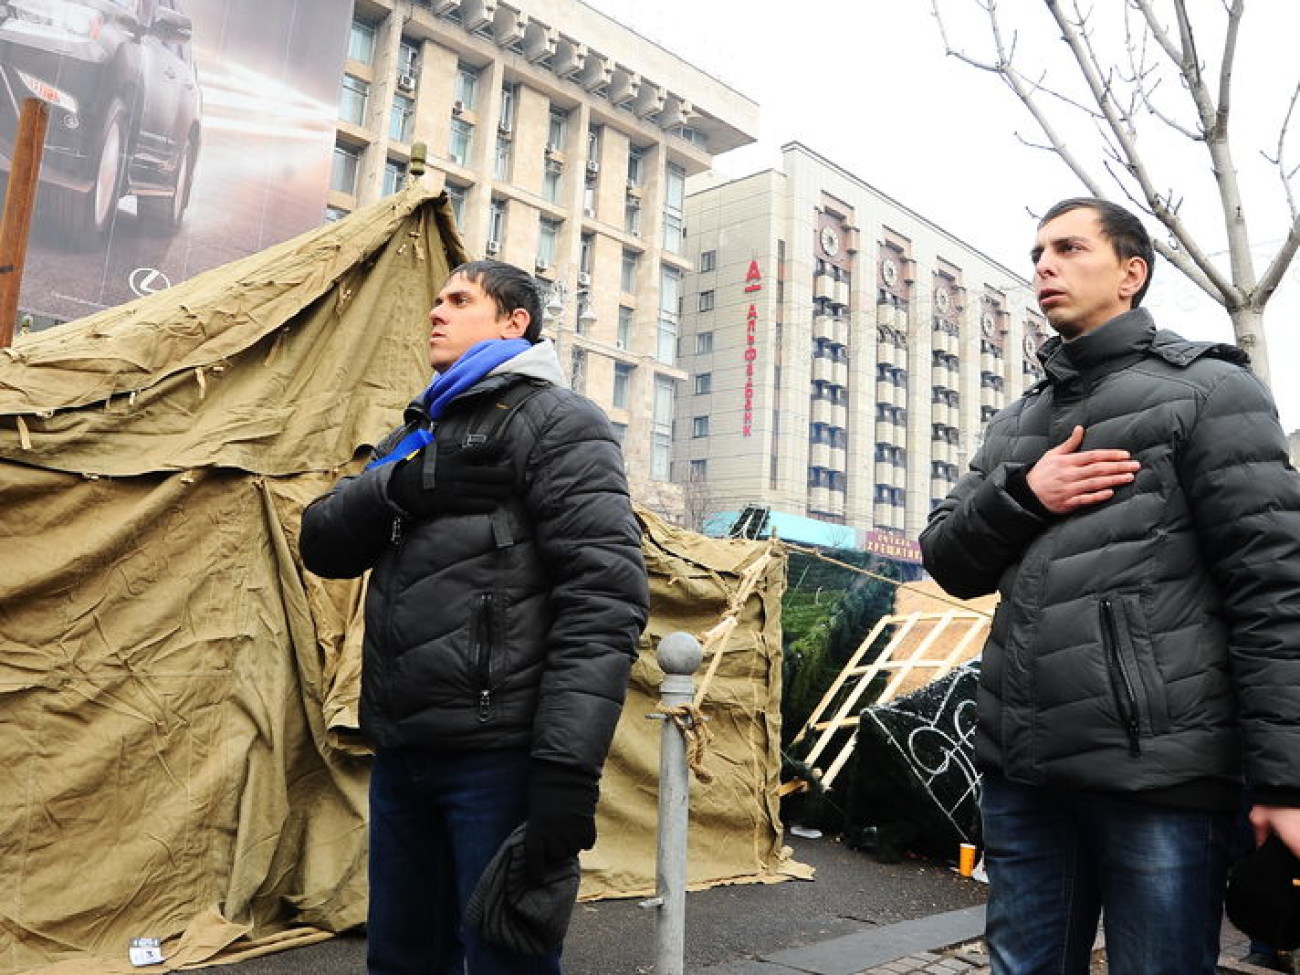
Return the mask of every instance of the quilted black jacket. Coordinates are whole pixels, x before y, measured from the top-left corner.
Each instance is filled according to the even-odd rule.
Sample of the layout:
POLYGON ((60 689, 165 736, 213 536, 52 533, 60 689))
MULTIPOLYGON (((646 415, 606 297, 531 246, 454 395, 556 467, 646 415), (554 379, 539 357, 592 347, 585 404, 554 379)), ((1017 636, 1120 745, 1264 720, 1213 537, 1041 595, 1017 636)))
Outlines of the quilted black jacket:
MULTIPOLYGON (((439 750, 529 747, 533 756, 598 776, 613 734, 648 610, 647 580, 640 547, 640 530, 630 507, 620 451, 605 415, 588 400, 560 386, 547 386, 522 403, 500 435, 516 471, 518 497, 494 515, 443 516, 409 523, 386 496, 392 464, 346 478, 304 511, 300 547, 306 568, 325 577, 353 577, 372 569, 366 597, 361 719, 362 732, 379 747, 415 747, 439 750)), ((434 432, 447 443, 501 386, 523 377, 557 380, 561 376, 552 346, 545 342, 510 361, 455 401, 434 432)))
POLYGON ((1271 397, 1234 347, 1190 342, 1156 328, 1148 312, 1139 308, 1068 344, 1054 338, 1039 352, 1049 378, 991 420, 970 471, 935 510, 920 539, 926 567, 946 591, 964 598, 1000 591, 1001 599, 983 655, 976 752, 980 766, 1024 783, 1116 792, 1168 790, 1199 780, 1234 788, 1244 772, 1261 799, 1296 800, 1300 786, 1300 476, 1291 468, 1271 397), (1110 500, 1064 517, 1042 516, 1019 502, 1007 486, 1078 424, 1085 426, 1084 448, 1124 448, 1142 465, 1136 477, 1110 500))

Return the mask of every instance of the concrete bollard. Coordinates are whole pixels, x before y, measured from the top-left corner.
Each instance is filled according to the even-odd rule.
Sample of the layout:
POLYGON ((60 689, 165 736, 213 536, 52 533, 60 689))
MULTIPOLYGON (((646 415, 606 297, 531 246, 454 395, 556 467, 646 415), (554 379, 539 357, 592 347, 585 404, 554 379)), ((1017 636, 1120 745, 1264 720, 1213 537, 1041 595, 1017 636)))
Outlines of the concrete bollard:
MULTIPOLYGON (((655 972, 659 975, 684 975, 685 901, 689 807, 689 773, 684 735, 674 722, 665 720, 661 742, 656 873, 657 896, 643 905, 658 908, 656 929, 657 957, 655 972)), ((666 634, 657 648, 657 660, 664 673, 661 689, 661 707, 669 709, 692 703, 695 691, 693 675, 702 662, 702 648, 696 638, 684 632, 666 634)), ((663 720, 663 715, 650 715, 663 720)))

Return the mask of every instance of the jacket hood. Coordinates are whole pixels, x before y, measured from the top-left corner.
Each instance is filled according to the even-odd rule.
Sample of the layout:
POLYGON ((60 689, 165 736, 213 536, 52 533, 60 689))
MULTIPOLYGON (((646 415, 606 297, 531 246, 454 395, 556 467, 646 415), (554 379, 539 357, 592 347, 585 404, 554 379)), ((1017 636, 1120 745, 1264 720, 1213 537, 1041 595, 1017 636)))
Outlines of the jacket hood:
POLYGON ((488 376, 498 376, 507 374, 542 380, 563 388, 568 388, 569 384, 562 370, 554 344, 548 339, 543 339, 515 357, 499 365, 490 372, 488 376))

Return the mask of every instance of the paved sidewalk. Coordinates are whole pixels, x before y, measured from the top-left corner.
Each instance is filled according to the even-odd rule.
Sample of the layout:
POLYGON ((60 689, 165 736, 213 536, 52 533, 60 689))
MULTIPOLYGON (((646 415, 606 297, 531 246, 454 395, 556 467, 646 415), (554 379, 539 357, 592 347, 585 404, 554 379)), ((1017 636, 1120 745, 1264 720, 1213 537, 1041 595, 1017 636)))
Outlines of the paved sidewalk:
MULTIPOLYGON (((982 906, 936 914, 769 955, 757 959, 712 966, 701 971, 700 975, 990 975, 989 960, 981 937, 985 912, 982 906)), ((1239 960, 1246 952, 1246 938, 1225 922, 1221 939, 1222 949, 1218 971, 1224 975, 1277 975, 1269 970, 1246 964, 1239 960)), ((1106 975, 1105 947, 1099 938, 1092 965, 1092 975, 1106 975)))

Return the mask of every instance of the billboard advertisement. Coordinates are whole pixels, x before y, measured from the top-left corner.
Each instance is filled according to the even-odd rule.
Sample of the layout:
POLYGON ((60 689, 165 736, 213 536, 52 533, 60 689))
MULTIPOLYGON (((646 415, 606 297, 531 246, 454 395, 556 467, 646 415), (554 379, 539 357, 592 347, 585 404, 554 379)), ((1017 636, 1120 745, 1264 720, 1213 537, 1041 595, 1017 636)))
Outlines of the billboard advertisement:
POLYGON ((0 169, 8 172, 21 103, 36 96, 50 104, 38 195, 19 304, 22 311, 60 320, 81 317, 148 293, 289 238, 323 221, 340 85, 352 9, 351 0, 8 0, 0 5, 0 169))

